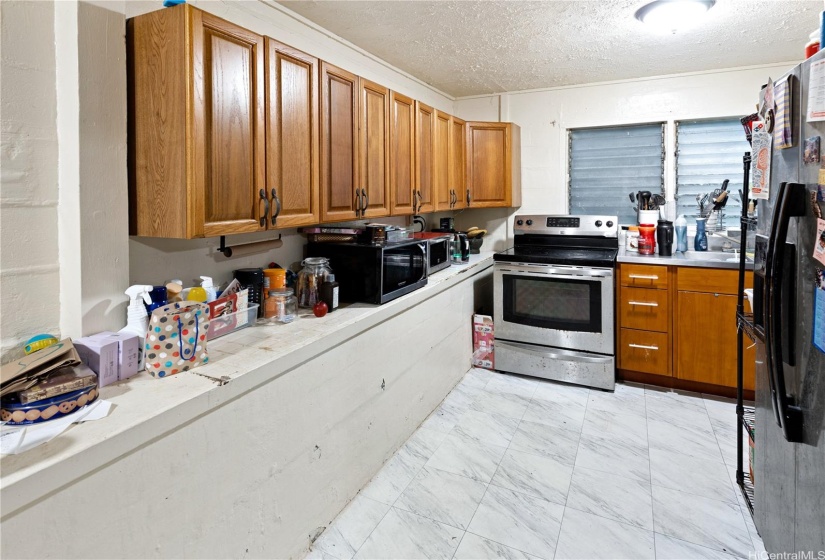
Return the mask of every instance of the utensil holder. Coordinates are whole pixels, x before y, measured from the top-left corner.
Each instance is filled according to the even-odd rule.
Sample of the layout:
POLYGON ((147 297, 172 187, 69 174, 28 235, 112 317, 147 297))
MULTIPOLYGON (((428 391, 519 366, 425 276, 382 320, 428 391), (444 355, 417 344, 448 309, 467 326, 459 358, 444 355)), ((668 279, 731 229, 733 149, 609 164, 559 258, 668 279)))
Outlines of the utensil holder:
POLYGON ((659 210, 639 210, 637 215, 638 219, 638 224, 641 225, 645 224, 656 225, 659 219, 659 210))

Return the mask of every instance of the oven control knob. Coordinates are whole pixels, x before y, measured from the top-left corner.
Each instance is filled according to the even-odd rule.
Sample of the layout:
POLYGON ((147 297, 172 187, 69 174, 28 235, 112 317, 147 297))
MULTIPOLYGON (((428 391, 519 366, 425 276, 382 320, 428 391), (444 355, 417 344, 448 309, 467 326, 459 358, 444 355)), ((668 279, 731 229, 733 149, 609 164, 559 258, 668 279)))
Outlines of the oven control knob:
POLYGON ((524 224, 523 220, 517 220, 516 224, 520 226, 524 224))
POLYGON ((611 221, 609 221, 606 223, 607 227, 613 227, 614 223, 611 221))
POLYGON ((528 219, 526 223, 528 226, 532 226, 533 222, 531 219, 528 219))
POLYGON ((602 226, 602 222, 601 220, 597 220, 595 223, 596 228, 597 227, 601 227, 602 226))

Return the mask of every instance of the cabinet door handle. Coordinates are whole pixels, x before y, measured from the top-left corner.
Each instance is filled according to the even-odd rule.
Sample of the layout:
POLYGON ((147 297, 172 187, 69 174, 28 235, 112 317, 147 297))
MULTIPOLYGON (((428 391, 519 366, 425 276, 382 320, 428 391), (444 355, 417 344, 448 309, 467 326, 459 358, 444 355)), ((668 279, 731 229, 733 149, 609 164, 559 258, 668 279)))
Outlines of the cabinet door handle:
POLYGON ((656 302, 645 302, 629 301, 628 304, 631 305, 639 306, 654 307, 658 307, 659 304, 656 302))
POLYGON ((638 275, 630 274, 628 278, 635 279, 653 280, 657 280, 660 278, 656 275, 638 275))
POLYGON ((282 207, 280 200, 278 196, 275 188, 272 188, 271 191, 272 198, 275 206, 274 211, 271 218, 271 225, 274 226, 278 217, 281 211, 282 207))
POLYGON ((264 202, 264 212, 260 219, 260 226, 265 227, 267 222, 267 218, 269 214, 270 209, 270 205, 269 200, 264 189, 260 189, 259 194, 260 199, 264 202))
POLYGON ((356 199, 356 218, 360 217, 361 211, 361 194, 359 189, 356 189, 355 193, 356 199))
POLYGON ((629 347, 634 348, 650 350, 658 351, 659 350, 658 346, 639 345, 637 344, 628 344, 629 347))
POLYGON ((469 187, 466 191, 466 197, 467 205, 469 206, 471 202, 470 188, 469 190, 469 187))
POLYGON ((363 203, 362 214, 365 212, 369 205, 369 198, 367 193, 365 189, 361 189, 363 203))
POLYGON ((451 207, 455 207, 455 206, 457 202, 457 195, 455 191, 456 190, 451 190, 451 207))

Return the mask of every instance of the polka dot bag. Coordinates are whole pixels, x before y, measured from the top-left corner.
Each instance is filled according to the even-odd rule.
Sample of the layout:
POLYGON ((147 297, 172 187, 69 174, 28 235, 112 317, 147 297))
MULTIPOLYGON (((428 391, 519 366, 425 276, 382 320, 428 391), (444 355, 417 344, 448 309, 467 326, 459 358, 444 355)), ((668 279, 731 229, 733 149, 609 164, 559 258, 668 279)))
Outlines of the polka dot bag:
POLYGON ((207 335, 209 320, 209 306, 203 303, 185 301, 170 304, 154 310, 151 316, 144 346, 145 369, 155 377, 166 377, 183 371, 187 371, 202 364, 208 363, 207 346, 207 335))

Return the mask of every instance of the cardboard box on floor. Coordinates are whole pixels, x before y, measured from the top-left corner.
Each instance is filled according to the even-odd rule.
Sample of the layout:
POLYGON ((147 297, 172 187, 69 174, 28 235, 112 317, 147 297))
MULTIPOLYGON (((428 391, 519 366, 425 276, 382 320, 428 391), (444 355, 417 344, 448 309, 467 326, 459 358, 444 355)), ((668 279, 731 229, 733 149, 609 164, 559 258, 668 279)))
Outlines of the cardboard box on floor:
POLYGON ((493 318, 488 315, 473 314, 473 353, 472 362, 474 366, 492 370, 494 369, 494 331, 493 318))

